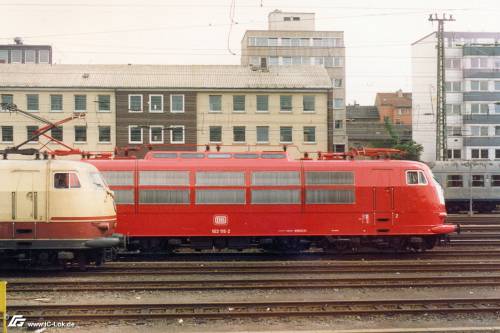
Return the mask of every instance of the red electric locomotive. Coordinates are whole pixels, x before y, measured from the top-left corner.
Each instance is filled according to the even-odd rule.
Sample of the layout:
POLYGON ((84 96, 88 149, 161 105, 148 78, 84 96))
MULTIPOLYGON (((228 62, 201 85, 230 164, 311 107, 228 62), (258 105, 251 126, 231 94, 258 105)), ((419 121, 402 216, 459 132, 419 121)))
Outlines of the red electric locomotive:
POLYGON ((90 160, 102 173, 115 194, 118 210, 118 232, 127 236, 129 248, 150 251, 189 247, 194 249, 259 247, 269 249, 305 249, 311 246, 341 250, 369 247, 403 250, 422 250, 432 248, 441 237, 456 230, 456 226, 444 224, 446 214, 442 190, 427 166, 418 162, 394 160, 325 160, 325 155, 318 159, 290 160, 285 152, 179 152, 151 151, 142 159, 90 160))

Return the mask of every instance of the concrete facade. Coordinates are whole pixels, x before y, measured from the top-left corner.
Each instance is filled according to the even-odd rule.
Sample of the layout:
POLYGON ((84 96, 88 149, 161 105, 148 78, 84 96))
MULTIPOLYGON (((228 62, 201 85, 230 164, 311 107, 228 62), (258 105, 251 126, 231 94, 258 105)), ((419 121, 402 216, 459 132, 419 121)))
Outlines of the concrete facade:
MULTIPOLYGON (((83 119, 75 119, 61 125, 62 129, 62 141, 69 146, 85 151, 96 152, 113 152, 115 145, 115 115, 116 117, 114 91, 110 89, 95 90, 77 89, 56 89, 42 88, 8 89, 0 86, 0 98, 5 103, 14 103, 20 109, 53 122, 69 117, 76 113, 84 115, 83 119), (79 110, 75 108, 75 99, 78 99, 79 110)), ((14 146, 28 139, 28 126, 43 127, 45 124, 18 113, 12 113, 5 110, 0 110, 0 150, 14 146)), ((42 138, 37 142, 28 143, 22 148, 38 148, 48 141, 46 138, 42 138)), ((65 149, 59 145, 49 144, 49 149, 65 149)))
MULTIPOLYGON (((445 32, 446 95, 447 131, 448 159, 500 159, 500 148, 495 137, 500 137, 500 123, 496 115, 500 115, 500 54, 498 44, 500 40, 500 33, 480 32, 445 32)), ((432 33, 412 44, 412 71, 413 103, 412 125, 413 139, 425 147, 421 158, 425 161, 436 161, 436 84, 437 76, 436 47, 437 43, 436 34, 432 33)))
POLYGON ((263 65, 267 66, 300 65, 319 65, 324 66, 330 78, 332 90, 329 97, 328 134, 329 140, 328 144, 329 150, 338 151, 344 151, 347 144, 347 139, 345 123, 346 116, 345 101, 345 59, 344 36, 343 31, 315 31, 314 13, 300 13, 275 11, 269 14, 269 30, 250 30, 246 31, 241 43, 242 54, 241 65, 259 67, 263 65), (342 123, 341 127, 336 129, 333 125, 337 121, 342 123))
POLYGON ((292 89, 279 91, 262 91, 248 90, 228 91, 216 90, 199 92, 197 99, 198 121, 198 144, 222 145, 222 151, 271 150, 281 150, 284 144, 289 146, 288 150, 291 156, 295 158, 301 157, 303 152, 327 151, 327 90, 319 91, 297 91, 292 89), (221 110, 212 110, 211 101, 212 96, 220 96, 221 110), (291 98, 291 108, 283 109, 283 95, 287 101, 291 98), (244 108, 239 107, 235 110, 235 102, 242 102, 244 98, 244 108), (304 111, 304 102, 313 108, 306 108, 311 111, 304 111), (215 132, 220 132, 220 138, 215 132))

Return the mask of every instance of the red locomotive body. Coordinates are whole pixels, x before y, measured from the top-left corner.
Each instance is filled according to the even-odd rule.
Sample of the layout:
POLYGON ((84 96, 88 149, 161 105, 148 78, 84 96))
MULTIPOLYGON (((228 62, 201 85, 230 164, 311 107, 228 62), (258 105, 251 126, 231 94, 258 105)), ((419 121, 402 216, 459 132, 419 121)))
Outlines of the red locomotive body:
POLYGON ((338 249, 354 249, 364 246, 401 249, 429 249, 445 234, 455 231, 456 226, 443 225, 446 215, 442 191, 427 166, 419 162, 388 160, 290 160, 284 152, 240 153, 206 152, 151 152, 143 159, 90 160, 102 173, 115 194, 118 210, 118 232, 129 237, 129 246, 141 249, 169 249, 184 245, 195 249, 212 248, 242 248, 254 246, 277 249, 302 249, 314 245, 318 247, 338 249))

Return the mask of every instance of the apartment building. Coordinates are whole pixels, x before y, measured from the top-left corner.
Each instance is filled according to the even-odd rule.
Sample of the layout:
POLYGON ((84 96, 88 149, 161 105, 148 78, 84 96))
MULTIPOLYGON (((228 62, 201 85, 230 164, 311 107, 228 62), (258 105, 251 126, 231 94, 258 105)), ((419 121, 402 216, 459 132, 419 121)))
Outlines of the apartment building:
POLYGON ((328 136, 329 140, 328 145, 330 150, 341 152, 345 150, 347 143, 347 138, 345 126, 346 113, 345 106, 345 59, 344 36, 343 31, 315 31, 315 13, 284 12, 276 10, 270 13, 268 17, 268 30, 250 30, 246 31, 241 43, 242 54, 241 59, 241 65, 257 67, 300 65, 319 65, 325 68, 329 76, 331 89, 328 99, 328 136))
POLYGON ((403 92, 401 89, 395 92, 385 93, 376 93, 375 105, 379 114, 381 123, 387 120, 391 123, 397 125, 401 124, 406 125, 411 125, 412 117, 412 93, 403 92))
MULTIPOLYGON (((500 159, 500 45, 500 32, 445 32, 445 60, 447 132, 447 158, 452 160, 471 159, 482 159, 487 160, 500 159)), ((435 33, 431 33, 412 44, 412 84, 413 88, 412 109, 412 125, 413 139, 425 147, 421 158, 425 161, 434 161, 436 157, 436 82, 437 78, 436 47, 437 42, 435 33)))
MULTIPOLYGON (((287 144, 292 157, 300 157, 302 152, 328 151, 327 124, 328 96, 331 90, 329 76, 322 66, 272 66, 263 70, 246 66, 192 65, 175 66, 160 65, 0 65, 0 93, 3 103, 14 103, 21 109, 39 115, 52 121, 60 120, 76 113, 86 115, 85 119, 74 120, 53 131, 52 135, 69 145, 88 151, 114 151, 115 145, 120 152, 129 151, 141 158, 149 148, 160 150, 188 150, 205 149, 204 145, 220 146, 225 150, 278 150, 287 144)), ((14 145, 23 141, 41 124, 17 114, 12 114, 4 110, 0 115, 0 148, 14 145)), ((36 141, 30 144, 41 146, 36 141)))
POLYGON ((16 37, 13 44, 0 45, 0 64, 52 64, 52 47, 49 45, 31 45, 23 44, 22 40, 18 37, 16 37))

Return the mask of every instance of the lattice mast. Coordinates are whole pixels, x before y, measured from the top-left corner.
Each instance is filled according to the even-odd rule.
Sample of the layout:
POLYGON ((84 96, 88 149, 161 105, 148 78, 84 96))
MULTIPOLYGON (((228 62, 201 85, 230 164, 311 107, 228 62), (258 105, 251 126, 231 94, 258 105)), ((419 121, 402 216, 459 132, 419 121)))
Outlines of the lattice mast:
POLYGON ((438 21, 437 40, 437 97, 436 120, 436 160, 443 161, 447 159, 447 143, 446 106, 445 72, 445 59, 444 36, 444 21, 455 21, 451 14, 448 18, 444 13, 440 19, 437 14, 431 15, 428 17, 430 22, 438 21))

